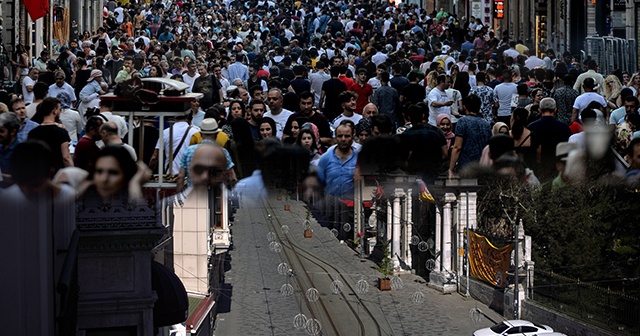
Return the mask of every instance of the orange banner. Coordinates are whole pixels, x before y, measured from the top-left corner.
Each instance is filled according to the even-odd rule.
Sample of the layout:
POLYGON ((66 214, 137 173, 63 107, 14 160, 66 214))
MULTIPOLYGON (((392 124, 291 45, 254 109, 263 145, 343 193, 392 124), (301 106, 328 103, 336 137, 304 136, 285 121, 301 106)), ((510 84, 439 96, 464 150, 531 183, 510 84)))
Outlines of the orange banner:
POLYGON ((469 233, 469 258, 470 272, 471 276, 500 288, 506 287, 507 273, 509 268, 513 243, 500 248, 495 247, 486 237, 471 231, 469 233))

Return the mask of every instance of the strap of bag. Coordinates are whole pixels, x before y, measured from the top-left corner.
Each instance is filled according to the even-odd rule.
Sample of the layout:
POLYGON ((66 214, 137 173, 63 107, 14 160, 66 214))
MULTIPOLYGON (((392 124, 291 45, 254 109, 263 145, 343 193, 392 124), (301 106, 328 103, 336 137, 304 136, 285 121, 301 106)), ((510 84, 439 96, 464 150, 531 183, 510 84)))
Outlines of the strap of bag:
MULTIPOLYGON (((170 163, 174 161, 176 157, 178 152, 179 152, 185 141, 190 129, 193 126, 189 126, 186 130, 179 144, 175 150, 174 151, 171 160, 167 162, 167 164, 165 167, 165 174, 167 174, 170 163)), ((173 125, 170 126, 173 127, 173 125)))

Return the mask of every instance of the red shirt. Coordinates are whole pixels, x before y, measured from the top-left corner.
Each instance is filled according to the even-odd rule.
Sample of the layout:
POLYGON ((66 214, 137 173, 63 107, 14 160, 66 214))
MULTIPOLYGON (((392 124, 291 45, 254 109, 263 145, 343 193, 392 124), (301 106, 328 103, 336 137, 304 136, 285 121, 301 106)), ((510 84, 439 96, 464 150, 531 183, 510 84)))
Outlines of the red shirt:
POLYGON ((373 90, 371 84, 365 83, 363 87, 359 83, 355 83, 349 87, 349 90, 354 92, 358 95, 356 108, 355 113, 361 114, 364 108, 369 102, 369 97, 373 95, 373 90))
POLYGON ((346 75, 341 75, 337 78, 344 83, 345 83, 346 87, 349 88, 354 84, 355 84, 354 80, 351 78, 346 77, 346 75))

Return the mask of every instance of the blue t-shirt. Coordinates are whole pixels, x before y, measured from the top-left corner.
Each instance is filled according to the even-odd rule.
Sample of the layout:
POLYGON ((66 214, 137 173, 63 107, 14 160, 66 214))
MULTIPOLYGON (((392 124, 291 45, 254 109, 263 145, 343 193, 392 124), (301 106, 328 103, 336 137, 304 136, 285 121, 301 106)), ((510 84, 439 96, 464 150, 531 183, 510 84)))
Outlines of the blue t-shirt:
POLYGON ((463 138, 463 145, 457 162, 456 171, 458 172, 468 164, 475 161, 479 161, 483 150, 491 136, 491 127, 489 123, 481 117, 477 115, 467 115, 458 120, 455 129, 455 136, 463 138))
POLYGON ((355 148, 353 149, 353 153, 343 164, 335 153, 335 147, 321 156, 320 161, 319 159, 317 172, 319 180, 326 186, 325 194, 345 199, 353 199, 354 189, 353 176, 357 160, 357 152, 355 148))

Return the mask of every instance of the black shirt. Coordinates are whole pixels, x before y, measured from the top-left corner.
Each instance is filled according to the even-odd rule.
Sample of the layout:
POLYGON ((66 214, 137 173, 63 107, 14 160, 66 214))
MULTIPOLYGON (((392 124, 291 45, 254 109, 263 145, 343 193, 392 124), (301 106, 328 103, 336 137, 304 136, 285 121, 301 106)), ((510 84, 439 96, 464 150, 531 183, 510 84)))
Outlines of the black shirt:
POLYGON ((64 161, 63 161, 61 145, 66 142, 67 143, 71 141, 68 132, 64 129, 56 125, 40 125, 29 132, 28 137, 29 140, 33 139, 42 141, 48 144, 52 152, 53 166, 56 171, 64 167, 64 161))

